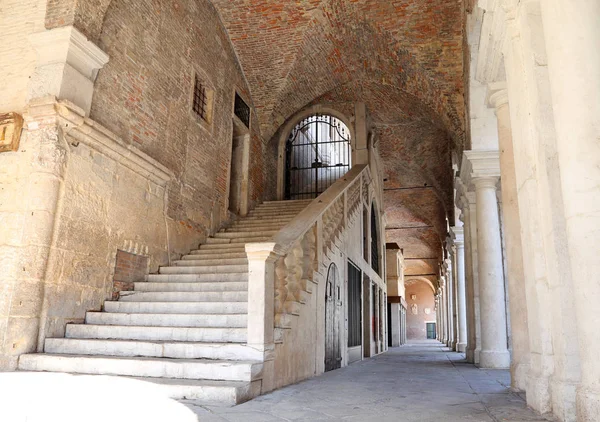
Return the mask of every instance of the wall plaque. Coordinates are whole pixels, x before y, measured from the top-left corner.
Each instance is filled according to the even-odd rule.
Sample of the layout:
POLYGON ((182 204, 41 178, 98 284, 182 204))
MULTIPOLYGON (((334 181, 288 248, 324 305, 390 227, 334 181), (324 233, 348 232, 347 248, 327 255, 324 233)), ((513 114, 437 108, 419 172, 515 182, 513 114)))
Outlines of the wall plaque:
POLYGON ((13 151, 17 151, 19 146, 20 138, 23 125, 23 119, 18 113, 8 113, 4 114, 0 114, 0 152, 13 151))

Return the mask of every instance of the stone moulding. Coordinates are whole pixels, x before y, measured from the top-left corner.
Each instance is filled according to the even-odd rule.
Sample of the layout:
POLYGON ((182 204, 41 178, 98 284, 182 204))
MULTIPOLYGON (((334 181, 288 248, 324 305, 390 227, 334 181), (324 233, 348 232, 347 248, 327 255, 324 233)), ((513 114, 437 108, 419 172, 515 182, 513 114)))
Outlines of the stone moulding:
POLYGON ((85 117, 84 111, 70 102, 65 100, 58 101, 54 100, 59 122, 68 138, 83 144, 112 159, 140 175, 161 186, 165 187, 170 180, 174 178, 173 172, 163 165, 134 146, 128 145, 117 136, 101 125, 91 119, 85 117))

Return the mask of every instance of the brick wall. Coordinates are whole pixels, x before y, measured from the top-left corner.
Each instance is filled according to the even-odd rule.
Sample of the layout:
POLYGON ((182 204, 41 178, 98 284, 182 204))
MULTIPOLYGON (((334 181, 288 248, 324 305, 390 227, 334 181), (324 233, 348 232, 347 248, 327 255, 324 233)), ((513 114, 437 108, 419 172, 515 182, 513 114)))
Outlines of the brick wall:
MULTIPOLYGON (((209 230, 228 218, 228 177, 231 154, 233 100, 235 88, 247 99, 252 99, 225 30, 221 27, 219 17, 208 0, 199 1, 113 0, 107 10, 98 44, 110 57, 110 61, 100 73, 96 85, 91 113, 91 117, 175 172, 175 179, 169 186, 168 217, 172 235, 182 244, 174 244, 174 253, 183 253, 195 244, 209 230), (190 112, 194 72, 198 73, 214 93, 212 124, 207 128, 190 112)), ((262 200, 264 196, 264 147, 255 118, 252 122, 250 168, 250 201, 262 200)))
POLYGON ((144 277, 148 271, 148 256, 140 255, 118 250, 116 256, 113 283, 112 300, 118 300, 121 291, 133 291, 135 281, 136 282, 144 281, 144 277))

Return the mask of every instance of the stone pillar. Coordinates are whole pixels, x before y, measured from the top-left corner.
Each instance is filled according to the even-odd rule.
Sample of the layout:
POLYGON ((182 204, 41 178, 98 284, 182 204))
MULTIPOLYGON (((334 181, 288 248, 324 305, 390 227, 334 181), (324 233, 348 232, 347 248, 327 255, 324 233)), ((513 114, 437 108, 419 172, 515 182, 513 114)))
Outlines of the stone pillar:
POLYGON ((441 330, 441 334, 440 341, 446 345, 447 339, 447 314, 446 291, 446 281, 444 277, 440 277, 439 285, 440 307, 441 330))
POLYGON ((246 245, 246 252, 248 259, 248 306, 247 329, 247 346, 262 352, 264 364, 261 392, 267 392, 272 390, 275 384, 274 375, 274 327, 275 301, 274 297, 275 285, 275 262, 278 256, 274 251, 275 243, 252 243, 246 245))
POLYGON ((508 100, 508 95, 505 83, 490 84, 488 91, 488 103, 496 110, 500 156, 500 168, 502 183, 501 191, 503 207, 502 207, 506 248, 507 271, 506 275, 508 282, 510 313, 513 317, 511 319, 512 347, 511 374, 511 385, 513 389, 524 391, 526 387, 527 375, 529 368, 529 344, 528 321, 521 237, 521 225, 520 221, 513 147, 508 100))
POLYGON ((471 209, 467 195, 466 188, 462 180, 457 178, 456 180, 457 192, 457 204, 461 210, 461 221, 463 222, 465 246, 464 259, 465 293, 466 323, 466 344, 465 353, 467 362, 475 363, 475 352, 477 340, 477 324, 475 312, 475 285, 474 280, 476 275, 474 271, 472 244, 472 236, 471 232, 474 228, 472 222, 471 209))
POLYGON ((465 158, 468 162, 470 171, 468 176, 475 187, 476 193, 477 217, 477 241, 481 331, 480 367, 487 368, 510 368, 510 356, 507 346, 506 319, 503 268, 498 208, 496 193, 496 188, 499 178, 499 163, 497 151, 465 151, 465 158))
MULTIPOLYGON (((454 287, 453 284, 452 269, 450 259, 444 259, 444 272, 446 276, 446 298, 447 308, 446 312, 448 324, 447 325, 447 332, 448 332, 446 344, 449 348, 453 349, 454 336, 453 299, 453 291, 454 287)), ((449 247, 448 250, 449 253, 449 247)))
POLYGON ((479 177, 474 180, 477 198, 478 255, 480 291, 481 335, 480 367, 487 368, 508 368, 510 364, 510 356, 507 348, 506 325, 502 263, 502 257, 498 209, 496 198, 496 184, 498 180, 496 177, 479 177))
POLYGON ((467 323, 466 300, 465 269, 464 227, 452 227, 452 233, 453 241, 456 248, 456 273, 457 277, 456 281, 457 287, 457 316, 458 336, 457 351, 463 353, 466 351, 467 343, 467 323))
POLYGON ((600 412, 600 372, 598 323, 600 319, 600 262, 597 255, 600 248, 600 156, 598 148, 600 137, 600 71, 600 28, 597 23, 600 12, 600 2, 593 0, 554 0, 541 2, 553 110, 556 132, 556 141, 565 213, 568 254, 571 260, 581 369, 581 381, 577 391, 577 421, 596 421, 600 412))
POLYGON ((478 254, 477 233, 477 217, 476 196, 474 192, 467 192, 466 197, 469 210, 469 241, 471 256, 470 260, 472 269, 473 291, 473 302, 474 324, 473 334, 474 338, 473 343, 474 347, 473 352, 473 361, 477 366, 480 362, 481 340, 481 326, 480 291, 478 254))

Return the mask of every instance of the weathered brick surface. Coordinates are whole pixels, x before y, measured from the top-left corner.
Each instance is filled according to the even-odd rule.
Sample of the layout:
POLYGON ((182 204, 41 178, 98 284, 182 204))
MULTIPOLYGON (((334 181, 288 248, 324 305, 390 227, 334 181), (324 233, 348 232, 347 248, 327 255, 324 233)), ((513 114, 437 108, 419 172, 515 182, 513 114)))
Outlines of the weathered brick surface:
MULTIPOLYGON (((236 88, 247 98, 251 97, 225 31, 220 24, 217 13, 208 1, 113 0, 107 11, 98 44, 110 57, 110 63, 99 73, 90 116, 175 172, 176 177, 169 187, 168 216, 174 220, 181 235, 188 233, 204 233, 206 229, 227 218, 228 180, 231 152, 233 95, 236 88), (209 128, 204 127, 190 111, 194 71, 198 72, 208 87, 214 90, 213 119, 209 128)), ((264 174, 262 137, 256 131, 252 132, 250 191, 251 200, 262 199, 264 174)))
POLYGON ((252 90, 264 135, 270 136, 283 121, 305 104, 341 85, 357 80, 378 82, 391 87, 399 87, 405 92, 413 95, 440 117, 454 138, 460 142, 464 131, 463 32, 463 7, 461 2, 446 0, 407 0, 390 2, 367 0, 313 0, 293 1, 214 0, 237 51, 252 90))

